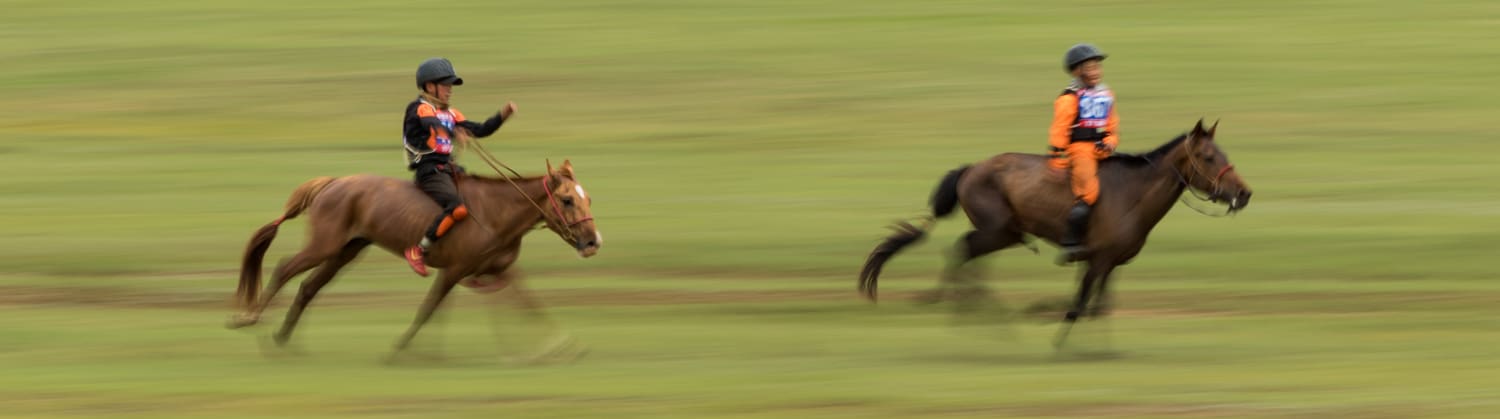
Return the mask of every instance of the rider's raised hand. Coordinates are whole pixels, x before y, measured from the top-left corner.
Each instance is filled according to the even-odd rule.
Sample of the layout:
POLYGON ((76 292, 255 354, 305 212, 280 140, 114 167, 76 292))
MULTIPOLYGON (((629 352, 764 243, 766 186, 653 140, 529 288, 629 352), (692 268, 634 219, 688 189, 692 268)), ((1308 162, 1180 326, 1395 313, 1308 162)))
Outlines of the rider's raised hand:
POLYGON ((517 111, 518 109, 517 105, 513 102, 508 101, 505 107, 500 111, 500 115, 503 119, 507 119, 517 111))

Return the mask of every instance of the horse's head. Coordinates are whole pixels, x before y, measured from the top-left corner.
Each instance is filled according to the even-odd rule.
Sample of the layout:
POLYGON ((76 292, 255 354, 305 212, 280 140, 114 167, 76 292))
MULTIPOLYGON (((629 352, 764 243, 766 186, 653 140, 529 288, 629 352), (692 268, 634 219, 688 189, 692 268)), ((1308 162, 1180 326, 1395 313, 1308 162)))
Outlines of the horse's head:
POLYGON ((1188 186, 1208 193, 1209 198, 1214 202, 1227 203, 1231 212, 1239 211, 1247 205, 1252 193, 1250 188, 1234 169, 1226 154, 1220 149, 1214 139, 1218 121, 1205 130, 1201 119, 1186 138, 1187 153, 1183 161, 1177 162, 1188 186))
POLYGON ((586 258, 595 255, 604 242, 595 224, 591 211, 591 199, 577 179, 570 161, 566 161, 555 171, 548 162, 548 175, 544 178, 548 193, 549 205, 554 214, 547 214, 549 228, 575 247, 579 255, 586 258))

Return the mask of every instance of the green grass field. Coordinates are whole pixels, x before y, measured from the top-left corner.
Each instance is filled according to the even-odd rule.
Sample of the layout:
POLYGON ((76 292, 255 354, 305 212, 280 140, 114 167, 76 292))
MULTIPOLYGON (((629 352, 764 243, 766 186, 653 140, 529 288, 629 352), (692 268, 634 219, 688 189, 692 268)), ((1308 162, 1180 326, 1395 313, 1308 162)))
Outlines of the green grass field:
MULTIPOLYGON (((0 263, 0 417, 683 417, 1494 417, 1500 410, 1500 287, 1493 267, 1500 213, 1493 177, 1494 49, 1500 42, 1500 3, 1482 1, 1034 2, 974 1, 449 1, 440 9, 408 2, 188 1, 144 2, 11 0, 0 25, 0 263), (308 177, 366 172, 403 177, 397 124, 417 63, 437 55, 451 57, 468 83, 456 89, 455 105, 475 117, 515 100, 521 113, 486 144, 522 172, 540 172, 545 159, 574 161, 608 241, 599 256, 585 261, 540 233, 529 240, 521 265, 558 322, 592 350, 576 363, 521 367, 500 360, 539 342, 540 327, 520 321, 513 305, 498 306, 465 292, 419 344, 447 360, 387 366, 379 362, 413 314, 427 286, 390 253, 370 251, 315 301, 295 339, 299 353, 263 352, 259 341, 278 324, 290 293, 250 332, 224 330, 241 250, 251 231, 277 215, 290 190, 308 177), (1042 152, 1051 99, 1066 82, 1059 56, 1078 40, 1107 49, 1106 78, 1119 94, 1124 150, 1148 150, 1205 118, 1222 120, 1218 139, 1257 193, 1247 210, 1234 218, 1207 218, 1179 205, 1157 228, 1142 256, 1118 273, 1119 310, 1112 320, 1082 324, 1074 337, 1080 347, 1113 347, 1115 358, 1056 357, 1048 344, 1056 324, 1002 320, 999 305, 980 316, 954 317, 949 307, 915 307, 899 297, 933 285, 944 253, 966 226, 956 218, 887 267, 882 305, 868 305, 854 292, 855 274, 887 222, 924 213, 927 196, 945 170, 1004 151, 1042 152)), ((1012 249, 988 260, 991 287, 1011 310, 1073 292, 1073 270, 1054 267, 1050 247, 1039 256, 1012 249)), ((303 223, 292 222, 271 249, 271 263, 299 247, 303 223)))

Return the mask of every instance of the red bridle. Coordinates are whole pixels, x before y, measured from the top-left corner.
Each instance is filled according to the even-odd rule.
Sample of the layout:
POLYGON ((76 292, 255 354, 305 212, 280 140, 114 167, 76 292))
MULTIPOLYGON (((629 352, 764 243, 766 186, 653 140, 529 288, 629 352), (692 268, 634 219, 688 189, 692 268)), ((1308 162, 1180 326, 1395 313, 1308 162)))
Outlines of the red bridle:
MULTIPOLYGON (((585 222, 592 221, 594 217, 584 217, 567 224, 567 218, 563 213, 560 206, 557 201, 548 182, 550 175, 542 178, 543 187, 547 194, 549 203, 558 219, 559 224, 571 228, 585 222)), ((571 236, 571 232, 567 233, 571 236)))
POLYGON ((1220 185, 1222 177, 1234 169, 1234 167, 1231 163, 1223 167, 1214 178, 1215 189, 1219 189, 1218 188, 1219 183, 1220 185))

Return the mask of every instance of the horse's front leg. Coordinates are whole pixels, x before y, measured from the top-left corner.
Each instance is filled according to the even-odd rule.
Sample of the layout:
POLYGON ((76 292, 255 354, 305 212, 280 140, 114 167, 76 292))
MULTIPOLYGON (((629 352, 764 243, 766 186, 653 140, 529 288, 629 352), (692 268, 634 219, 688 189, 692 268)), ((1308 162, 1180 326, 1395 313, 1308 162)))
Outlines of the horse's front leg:
MULTIPOLYGON (((546 340, 528 354, 518 357, 517 361, 523 363, 538 363, 547 360, 571 361, 581 356, 586 352, 586 348, 578 343, 570 334, 562 329, 547 313, 540 299, 526 286, 518 269, 512 268, 490 275, 493 283, 499 283, 498 287, 510 289, 521 309, 523 315, 529 322, 542 324, 546 340)), ((504 341, 505 337, 499 327, 499 317, 507 314, 500 309, 504 299, 501 294, 492 294, 488 297, 492 313, 492 330, 497 340, 504 341)))
POLYGON ((466 271, 452 268, 443 269, 439 276, 435 278, 429 291, 421 306, 415 319, 406 332, 398 340, 391 358, 407 349, 419 330, 429 321, 456 284, 467 275, 466 271))
POLYGON ((1093 318, 1100 318, 1107 317, 1112 311, 1114 304, 1114 294, 1110 286, 1113 271, 1116 266, 1109 266, 1102 271, 1097 281, 1096 288, 1096 294, 1092 303, 1087 310, 1085 316, 1093 318))
POLYGON ((1091 263, 1084 271, 1080 279, 1077 293, 1071 306, 1064 316, 1063 323, 1054 338, 1053 345, 1055 350, 1061 350, 1073 326, 1087 307, 1093 294, 1094 284, 1100 275, 1101 270, 1091 263))

